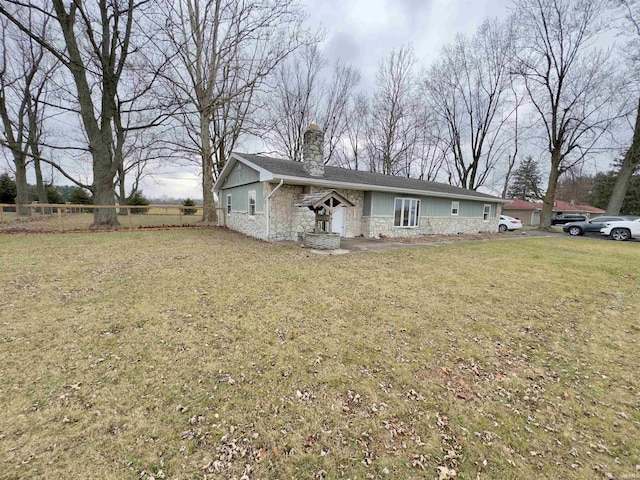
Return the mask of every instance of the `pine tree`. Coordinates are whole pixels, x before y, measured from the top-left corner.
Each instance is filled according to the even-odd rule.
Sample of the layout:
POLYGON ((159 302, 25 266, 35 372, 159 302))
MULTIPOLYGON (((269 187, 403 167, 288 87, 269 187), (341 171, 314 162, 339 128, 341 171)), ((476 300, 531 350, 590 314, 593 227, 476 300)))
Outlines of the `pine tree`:
POLYGON ((14 204, 17 193, 15 181, 12 179, 8 173, 3 173, 5 174, 0 175, 0 204, 14 204))
POLYGON ((519 166, 514 172, 512 180, 509 189, 507 193, 510 198, 519 199, 528 201, 542 199, 543 193, 540 188, 542 181, 541 175, 538 170, 538 166, 531 156, 527 156, 521 161, 519 166))

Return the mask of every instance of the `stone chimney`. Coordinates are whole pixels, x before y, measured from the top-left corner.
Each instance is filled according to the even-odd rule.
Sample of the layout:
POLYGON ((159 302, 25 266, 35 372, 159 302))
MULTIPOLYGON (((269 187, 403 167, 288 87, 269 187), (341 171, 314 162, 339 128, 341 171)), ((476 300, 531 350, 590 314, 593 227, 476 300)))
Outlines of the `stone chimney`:
POLYGON ((312 124, 308 128, 304 134, 303 151, 303 168, 305 172, 314 177, 320 177, 324 175, 324 133, 318 125, 312 124))

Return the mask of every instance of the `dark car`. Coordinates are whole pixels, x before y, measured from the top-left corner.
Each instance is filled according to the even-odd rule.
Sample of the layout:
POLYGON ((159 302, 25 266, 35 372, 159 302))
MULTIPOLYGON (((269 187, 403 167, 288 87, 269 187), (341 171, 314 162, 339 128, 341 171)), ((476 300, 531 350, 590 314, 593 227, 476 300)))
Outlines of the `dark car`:
POLYGON ((619 221, 632 220, 639 217, 629 216, 600 216, 587 221, 577 221, 568 223, 563 226, 563 231, 568 233, 573 236, 582 235, 588 233, 599 233, 605 222, 619 221))
POLYGON ((555 225, 564 224, 571 222, 580 222, 588 220, 587 216, 583 215, 568 214, 564 215, 559 215, 552 217, 551 221, 551 225, 555 225))

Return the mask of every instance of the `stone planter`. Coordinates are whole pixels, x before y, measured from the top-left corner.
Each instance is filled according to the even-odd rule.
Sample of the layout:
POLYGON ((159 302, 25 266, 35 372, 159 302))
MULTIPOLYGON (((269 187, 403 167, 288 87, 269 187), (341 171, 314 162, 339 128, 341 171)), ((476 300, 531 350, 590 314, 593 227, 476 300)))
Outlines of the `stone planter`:
POLYGON ((306 248, 310 248, 320 250, 335 250, 340 248, 340 235, 337 233, 306 233, 304 239, 303 243, 306 248))

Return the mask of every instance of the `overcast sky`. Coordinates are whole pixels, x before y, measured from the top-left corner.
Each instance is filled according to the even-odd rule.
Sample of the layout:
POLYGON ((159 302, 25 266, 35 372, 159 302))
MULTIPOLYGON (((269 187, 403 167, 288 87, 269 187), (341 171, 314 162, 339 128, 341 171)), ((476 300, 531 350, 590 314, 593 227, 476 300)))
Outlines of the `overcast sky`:
POLYGON ((377 68, 381 60, 393 49, 409 43, 414 46, 416 55, 422 64, 428 64, 436 58, 442 46, 449 42, 460 32, 473 33, 486 17, 503 17, 508 15, 509 0, 303 0, 308 10, 311 24, 315 26, 321 25, 326 33, 326 40, 323 44, 323 50, 328 59, 332 61, 339 58, 356 67, 363 73, 363 83, 370 84, 374 81, 377 68))
MULTIPOLYGON (((442 46, 449 42, 460 32, 473 33, 486 17, 503 17, 508 15, 509 0, 302 0, 308 10, 310 27, 323 29, 326 35, 321 49, 330 62, 339 59, 359 69, 363 75, 361 88, 373 89, 377 69, 380 62, 393 49, 411 42, 420 64, 427 65, 436 58, 442 46)), ((155 198, 164 195, 181 198, 192 197, 201 198, 200 176, 195 175, 195 166, 193 172, 177 172, 173 179, 166 174, 145 181, 144 192, 146 196, 155 198)))

